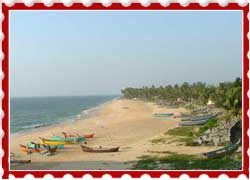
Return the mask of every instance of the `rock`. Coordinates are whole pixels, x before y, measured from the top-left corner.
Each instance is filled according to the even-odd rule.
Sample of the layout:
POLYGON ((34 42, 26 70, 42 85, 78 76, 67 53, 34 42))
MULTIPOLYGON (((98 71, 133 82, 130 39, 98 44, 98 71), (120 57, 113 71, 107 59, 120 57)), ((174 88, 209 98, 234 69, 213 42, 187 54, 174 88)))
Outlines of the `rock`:
POLYGON ((195 140, 193 141, 199 144, 204 144, 219 145, 223 145, 229 143, 231 139, 230 137, 231 135, 231 129, 238 121, 237 122, 233 121, 228 121, 230 122, 222 122, 216 127, 209 129, 208 130, 204 132, 204 134, 199 137, 195 140))

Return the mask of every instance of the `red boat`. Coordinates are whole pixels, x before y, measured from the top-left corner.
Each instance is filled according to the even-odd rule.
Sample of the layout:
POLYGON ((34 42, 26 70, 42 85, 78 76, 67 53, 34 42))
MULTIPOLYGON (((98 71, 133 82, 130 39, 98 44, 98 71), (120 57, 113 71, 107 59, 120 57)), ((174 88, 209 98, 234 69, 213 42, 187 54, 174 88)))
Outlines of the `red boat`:
POLYGON ((93 138, 94 137, 94 133, 90 134, 84 135, 85 138, 93 138))
MULTIPOLYGON (((72 134, 64 132, 61 133, 63 134, 65 138, 72 137, 81 137, 81 135, 77 134, 72 134)), ((88 138, 93 138, 94 137, 94 133, 92 133, 90 134, 82 135, 83 137, 88 138)))
POLYGON ((34 148, 30 149, 29 149, 25 146, 20 144, 21 150, 23 152, 27 153, 29 151, 31 153, 40 152, 40 149, 32 149, 34 148))

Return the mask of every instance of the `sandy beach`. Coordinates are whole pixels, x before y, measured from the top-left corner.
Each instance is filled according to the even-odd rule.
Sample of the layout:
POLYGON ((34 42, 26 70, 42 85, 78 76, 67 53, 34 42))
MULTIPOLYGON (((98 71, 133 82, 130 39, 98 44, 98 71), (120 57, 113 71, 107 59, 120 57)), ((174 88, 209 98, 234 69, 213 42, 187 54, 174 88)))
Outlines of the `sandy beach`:
POLYGON ((16 136, 11 136, 10 143, 10 152, 15 153, 16 158, 25 159, 31 159, 32 163, 28 164, 10 167, 13 169, 28 169, 55 170, 64 169, 79 170, 94 169, 98 170, 102 169, 130 169, 133 163, 126 163, 136 161, 139 156, 140 156, 152 153, 154 151, 169 151, 181 154, 200 154, 208 151, 217 149, 219 147, 197 147, 185 146, 176 142, 170 142, 166 144, 152 144, 151 140, 160 137, 170 129, 177 127, 180 119, 171 117, 165 118, 156 118, 152 117, 153 113, 171 112, 175 114, 187 111, 183 108, 170 109, 157 107, 155 104, 139 101, 123 99, 116 99, 106 104, 99 109, 95 116, 85 119, 81 119, 69 124, 62 124, 27 134, 16 136), (36 142, 40 142, 39 137, 49 138, 52 134, 61 135, 62 130, 63 131, 82 134, 95 133, 95 138, 87 140, 87 145, 95 147, 101 146, 104 147, 120 147, 120 151, 116 153, 88 153, 82 151, 79 144, 69 145, 65 145, 65 148, 60 150, 54 156, 45 156, 37 154, 28 155, 20 151, 19 144, 26 144, 31 141, 36 142))

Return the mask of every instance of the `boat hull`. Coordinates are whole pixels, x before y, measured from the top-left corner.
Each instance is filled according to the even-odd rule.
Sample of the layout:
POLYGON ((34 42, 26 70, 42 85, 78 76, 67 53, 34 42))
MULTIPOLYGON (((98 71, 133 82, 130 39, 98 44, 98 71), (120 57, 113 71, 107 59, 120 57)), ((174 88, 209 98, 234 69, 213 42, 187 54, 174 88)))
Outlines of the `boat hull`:
POLYGON ((42 144, 53 145, 59 145, 64 144, 62 145, 70 144, 74 144, 74 142, 72 141, 66 141, 68 142, 64 141, 59 141, 47 139, 42 138, 41 142, 42 144))
POLYGON ((170 117, 174 115, 173 113, 161 113, 163 114, 158 113, 160 114, 156 113, 152 115, 155 117, 170 117))
POLYGON ((239 145, 239 143, 234 143, 236 144, 231 144, 223 148, 213 151, 201 154, 205 157, 210 159, 213 158, 220 157, 225 155, 230 154, 234 152, 238 149, 239 145))
POLYGON ((51 140, 58 141, 60 141, 65 142, 63 141, 67 142, 71 142, 75 143, 84 141, 85 139, 86 138, 82 136, 78 137, 65 137, 57 136, 53 136, 52 135, 51 140))
POLYGON ((103 153, 118 152, 119 151, 119 147, 111 148, 93 148, 81 145, 81 147, 84 152, 99 153, 103 153))

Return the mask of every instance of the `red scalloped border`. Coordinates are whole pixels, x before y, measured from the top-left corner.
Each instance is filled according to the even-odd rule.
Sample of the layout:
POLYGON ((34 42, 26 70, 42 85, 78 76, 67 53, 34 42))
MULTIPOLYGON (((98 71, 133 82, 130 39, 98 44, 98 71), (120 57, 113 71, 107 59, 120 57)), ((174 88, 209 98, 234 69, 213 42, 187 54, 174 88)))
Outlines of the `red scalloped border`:
POLYGON ((163 7, 160 3, 151 3, 149 6, 145 7, 138 3, 131 3, 129 7, 125 7, 120 3, 112 3, 110 6, 106 7, 101 3, 93 3, 91 6, 87 7, 80 3, 73 3, 70 7, 66 7, 63 3, 54 3, 52 6, 48 7, 41 3, 34 3, 34 5, 30 7, 25 6, 23 3, 15 3, 13 6, 9 7, 2 3, 2 11, 4 15, 4 19, 2 23, 2 28, 4 36, 2 43, 2 48, 4 55, 2 63, 2 68, 4 75, 2 85, 4 96, 2 100, 2 106, 4 113, 2 124, 4 134, 2 141, 4 153, 2 160, 2 166, 4 171, 3 178, 7 180, 10 174, 13 174, 17 178, 23 177, 28 174, 31 174, 38 178, 44 177, 46 174, 50 174, 57 178, 63 177, 64 175, 69 174, 76 178, 80 178, 84 175, 89 174, 96 178, 100 178, 105 174, 109 174, 114 178, 118 178, 125 174, 129 174, 131 177, 138 178, 145 174, 147 174, 154 178, 160 177, 161 175, 166 174, 173 178, 177 178, 184 174, 186 174, 193 178, 198 177, 203 174, 205 174, 212 178, 217 177, 222 174, 226 174, 230 177, 237 177, 242 174, 249 178, 249 158, 247 152, 249 145, 249 138, 247 134, 249 127, 249 121, 247 113, 249 106, 249 99, 247 95, 249 84, 247 73, 249 69, 249 63, 247 55, 249 48, 249 41, 247 34, 249 31, 249 21, 247 17, 249 10, 249 3, 244 7, 239 6, 237 3, 230 3, 226 6, 222 7, 217 3, 211 3, 204 7, 197 3, 191 3, 187 6, 183 7, 178 3, 170 3, 167 7, 163 7), (8 156, 9 152, 9 129, 8 125, 9 115, 9 56, 9 41, 8 37, 9 33, 9 11, 12 10, 241 10, 243 13, 243 82, 243 119, 244 117, 243 126, 243 153, 244 159, 243 166, 243 170, 235 171, 227 171, 223 170, 217 171, 182 171, 184 170, 176 171, 167 170, 157 171, 134 171, 130 170, 112 171, 93 171, 89 170, 77 171, 15 171, 9 170, 8 156))

